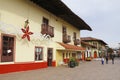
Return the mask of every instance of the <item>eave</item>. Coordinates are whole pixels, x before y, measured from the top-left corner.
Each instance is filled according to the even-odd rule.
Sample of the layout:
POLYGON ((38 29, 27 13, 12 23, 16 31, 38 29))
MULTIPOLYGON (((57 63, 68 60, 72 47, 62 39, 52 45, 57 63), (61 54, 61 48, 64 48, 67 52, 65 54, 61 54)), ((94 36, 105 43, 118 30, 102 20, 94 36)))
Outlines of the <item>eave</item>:
POLYGON ((88 24, 84 22, 81 18, 74 13, 60 0, 29 0, 41 7, 45 9, 53 14, 58 17, 64 20, 72 25, 80 30, 87 30, 92 31, 92 30, 88 24))
POLYGON ((81 37, 81 40, 84 41, 97 41, 103 43, 105 45, 107 45, 107 43, 100 39, 95 38, 91 37, 81 37))

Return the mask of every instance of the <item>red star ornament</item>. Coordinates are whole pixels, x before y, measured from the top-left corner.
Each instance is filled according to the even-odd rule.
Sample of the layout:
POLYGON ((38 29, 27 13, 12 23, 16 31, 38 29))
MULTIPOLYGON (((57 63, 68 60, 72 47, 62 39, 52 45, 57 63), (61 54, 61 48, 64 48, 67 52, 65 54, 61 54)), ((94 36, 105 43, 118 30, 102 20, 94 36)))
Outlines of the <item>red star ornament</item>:
POLYGON ((29 42, 30 40, 30 35, 32 35, 34 33, 29 31, 29 26, 27 26, 24 30, 23 28, 21 29, 24 34, 23 33, 22 39, 26 38, 26 36, 29 42))

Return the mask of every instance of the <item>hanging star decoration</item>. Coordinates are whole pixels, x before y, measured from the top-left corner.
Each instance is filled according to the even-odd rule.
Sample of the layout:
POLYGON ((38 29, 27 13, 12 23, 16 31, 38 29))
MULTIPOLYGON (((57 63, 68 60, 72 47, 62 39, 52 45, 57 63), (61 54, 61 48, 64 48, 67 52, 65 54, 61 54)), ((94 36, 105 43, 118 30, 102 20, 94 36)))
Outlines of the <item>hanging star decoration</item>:
POLYGON ((22 39, 26 38, 26 36, 29 42, 30 40, 30 35, 34 34, 32 33, 34 32, 30 32, 29 29, 29 24, 28 26, 29 23, 27 19, 25 22, 25 24, 24 28, 21 29, 24 34, 23 33, 22 39))

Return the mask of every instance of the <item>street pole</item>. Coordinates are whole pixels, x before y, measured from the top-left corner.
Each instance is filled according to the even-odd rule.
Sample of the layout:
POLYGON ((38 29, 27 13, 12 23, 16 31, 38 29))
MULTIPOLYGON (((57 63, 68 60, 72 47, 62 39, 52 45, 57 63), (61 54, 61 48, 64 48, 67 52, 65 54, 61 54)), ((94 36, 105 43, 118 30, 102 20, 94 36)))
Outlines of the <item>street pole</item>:
POLYGON ((118 53, 118 57, 120 57, 120 43, 117 44, 119 44, 118 53))

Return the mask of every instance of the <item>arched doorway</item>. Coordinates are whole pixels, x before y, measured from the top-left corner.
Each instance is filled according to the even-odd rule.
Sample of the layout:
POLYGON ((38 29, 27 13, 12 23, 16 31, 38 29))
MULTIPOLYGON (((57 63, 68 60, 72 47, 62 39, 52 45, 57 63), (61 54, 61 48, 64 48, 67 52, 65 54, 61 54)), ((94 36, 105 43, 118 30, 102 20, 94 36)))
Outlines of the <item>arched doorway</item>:
POLYGON ((86 53, 82 52, 82 60, 85 60, 85 54, 86 53))
POLYGON ((97 58, 97 53, 98 52, 94 51, 94 58, 97 58))

